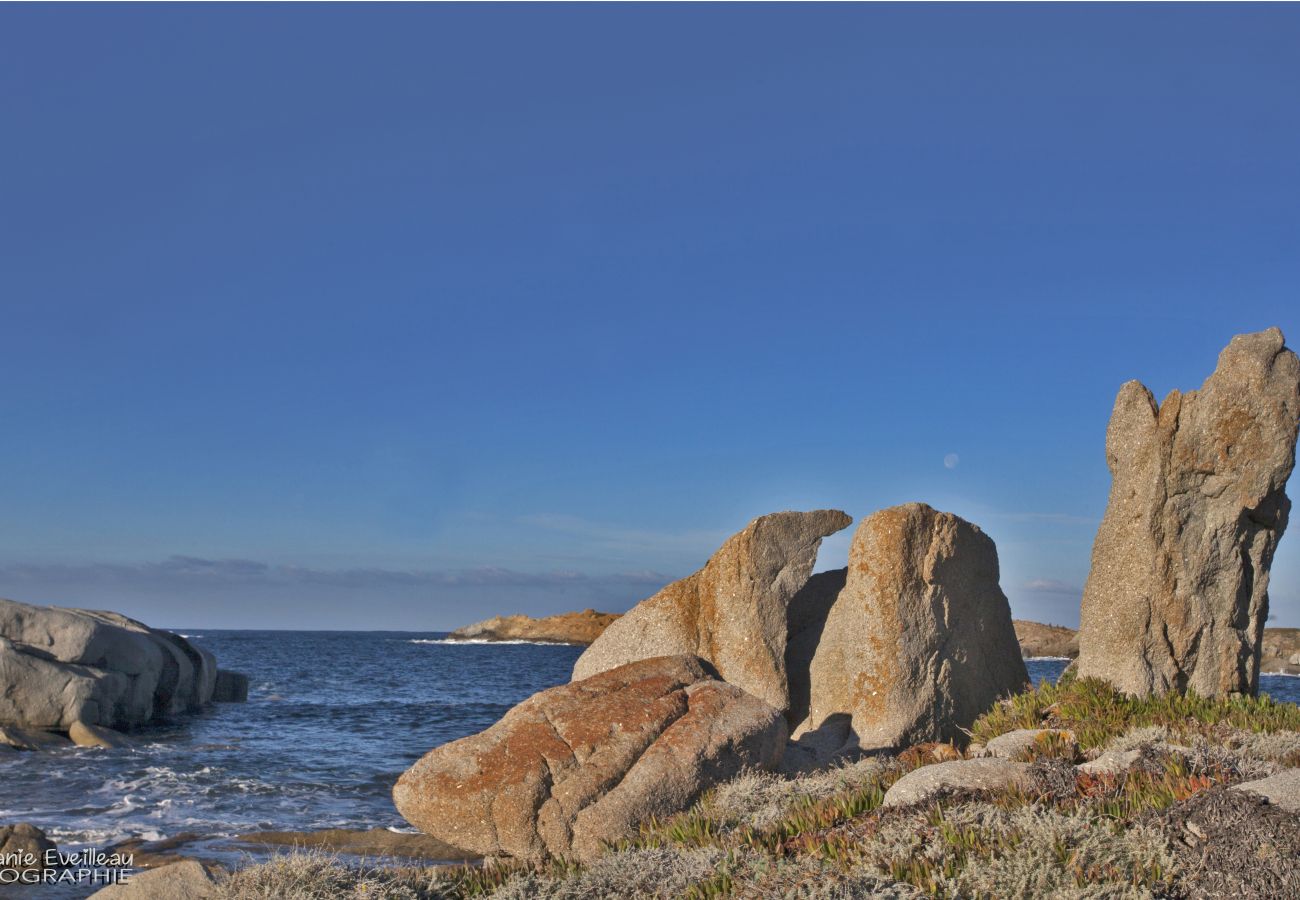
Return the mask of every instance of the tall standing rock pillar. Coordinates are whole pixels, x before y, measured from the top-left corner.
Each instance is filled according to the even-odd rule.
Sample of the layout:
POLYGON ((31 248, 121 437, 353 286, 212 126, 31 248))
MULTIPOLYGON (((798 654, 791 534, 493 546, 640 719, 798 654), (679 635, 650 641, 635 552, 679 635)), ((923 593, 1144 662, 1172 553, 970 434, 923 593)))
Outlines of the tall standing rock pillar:
POLYGON ((1082 601, 1078 674, 1103 678, 1134 695, 1193 689, 1205 697, 1257 691, 1260 646, 1268 610, 1268 571, 1291 506, 1283 488, 1293 468, 1300 415, 1300 362, 1276 327, 1266 331, 1234 337, 1220 355, 1217 368, 1198 392, 1173 392, 1158 406, 1151 392, 1136 380, 1126 383, 1119 392, 1107 432, 1106 450, 1112 483, 1107 509, 1094 544, 1091 569, 1082 601))

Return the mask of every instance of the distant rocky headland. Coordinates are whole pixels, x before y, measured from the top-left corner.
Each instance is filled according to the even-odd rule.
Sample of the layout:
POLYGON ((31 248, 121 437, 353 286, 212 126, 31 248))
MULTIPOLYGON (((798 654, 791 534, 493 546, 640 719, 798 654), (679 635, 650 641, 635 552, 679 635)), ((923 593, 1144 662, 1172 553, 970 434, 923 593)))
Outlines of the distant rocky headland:
MULTIPOLYGON (((499 616, 466 626, 451 633, 448 639, 475 642, 527 641, 585 646, 594 642, 621 614, 588 609, 539 618, 522 615, 499 616)), ((1072 628, 1026 620, 1012 620, 1015 633, 1023 658, 1077 658, 1079 650, 1078 632, 1072 628)), ((1261 674, 1281 674, 1300 675, 1300 628, 1265 628, 1262 642, 1260 668, 1261 674)))
POLYGON ((579 612, 571 612, 539 618, 522 615, 498 616, 457 629, 449 635, 448 640, 472 642, 528 641, 546 643, 589 645, 620 615, 616 613, 601 613, 589 608, 579 612))

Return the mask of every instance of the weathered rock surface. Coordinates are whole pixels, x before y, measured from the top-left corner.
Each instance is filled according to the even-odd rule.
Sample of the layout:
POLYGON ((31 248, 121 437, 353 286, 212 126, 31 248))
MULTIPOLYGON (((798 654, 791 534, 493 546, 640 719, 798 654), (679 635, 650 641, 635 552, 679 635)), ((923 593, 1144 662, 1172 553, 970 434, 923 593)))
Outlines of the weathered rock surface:
POLYGON ((433 749, 399 778, 392 795, 400 814, 425 833, 477 855, 504 854, 533 860, 549 856, 584 859, 598 854, 602 843, 632 836, 639 823, 683 810, 704 791, 747 767, 769 769, 778 765, 787 733, 781 712, 735 686, 712 679, 701 661, 688 655, 641 660, 533 695, 484 732, 433 749))
POLYGON ((202 900, 216 895, 218 886, 209 868, 195 860, 185 860, 134 874, 127 882, 106 887, 91 895, 91 900, 193 900, 202 900))
POLYGON ((1076 631, 1067 627, 1040 623, 1026 620, 1014 620, 1013 625, 1023 658, 1055 657, 1060 658, 1075 658, 1078 654, 1078 639, 1076 631))
POLYGON ((1247 792, 1264 797, 1273 805, 1292 813, 1300 814, 1300 769, 1292 768, 1269 777, 1236 785, 1233 789, 1247 792))
POLYGON ((1192 689, 1205 697, 1257 691, 1261 642, 1268 609, 1267 587, 1274 550, 1286 524, 1290 505, 1283 488, 1293 468, 1300 415, 1300 363, 1277 329, 1235 337, 1219 357, 1218 367, 1198 392, 1171 392, 1159 407, 1148 389, 1134 380, 1121 387, 1109 425, 1105 449, 1113 481, 1106 513, 1096 538, 1081 608, 1079 675, 1101 677, 1133 695, 1192 689))
POLYGON ((20 871, 29 871, 44 868, 46 851, 57 849, 55 843, 47 837, 41 829, 26 823, 13 825, 0 825, 0 858, 14 861, 14 864, 1 864, 0 869, 10 868, 20 871))
POLYGON ((619 615, 615 613, 601 613, 589 608, 579 612, 572 612, 539 618, 522 615, 498 616, 460 628, 450 633, 448 640, 481 642, 520 641, 582 645, 591 645, 619 615))
POLYGON ((249 690, 249 679, 247 675, 229 670, 218 669, 216 676, 212 697, 212 702, 247 702, 249 690))
POLYGON ((1076 767, 1079 772, 1094 775, 1116 775, 1126 772, 1136 764, 1142 757, 1142 751, 1137 748, 1120 749, 1116 748, 1106 750, 1094 759, 1080 764, 1076 767))
POLYGON ((0 724, 65 732, 75 721, 117 728, 133 727, 198 709, 210 700, 216 674, 215 658, 173 633, 155 630, 115 613, 34 606, 0 599, 0 724))
POLYGON ((853 539, 846 582, 829 611, 810 665, 810 713, 795 737, 824 754, 856 747, 869 750, 938 741, 965 740, 962 731, 1001 697, 1024 689, 1028 679, 1012 625, 1008 602, 1000 589, 996 547, 979 528, 955 516, 918 503, 879 511, 863 521, 853 539))
POLYGON ((575 681, 635 660, 679 654, 695 655, 711 663, 724 680, 784 711, 789 705, 786 663, 788 605, 809 579, 822 538, 848 527, 852 518, 837 509, 808 512, 782 512, 756 518, 741 532, 731 537, 699 572, 668 586, 615 621, 581 656, 574 667, 575 681))
POLYGON ((1068 745, 1074 749, 1069 755, 1073 758, 1078 753, 1078 746, 1074 735, 1071 731, 1052 729, 1016 729, 997 736, 988 741, 983 751, 987 756, 1019 761, 1026 761, 1033 751, 1045 746, 1044 741, 1051 740, 1068 745))
POLYGON ((992 791, 1014 786, 1027 789, 1034 784, 1030 764, 995 758, 987 758, 945 762, 924 766, 904 776, 892 785, 886 793, 882 805, 886 807, 909 805, 927 801, 943 793, 959 791, 992 791))

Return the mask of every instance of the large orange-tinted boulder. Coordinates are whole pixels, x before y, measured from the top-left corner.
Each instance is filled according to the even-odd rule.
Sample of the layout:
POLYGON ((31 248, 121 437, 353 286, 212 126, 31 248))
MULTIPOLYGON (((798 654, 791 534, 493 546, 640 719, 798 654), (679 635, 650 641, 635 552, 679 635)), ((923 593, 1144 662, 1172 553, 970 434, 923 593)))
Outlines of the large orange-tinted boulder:
POLYGON ((1148 388, 1132 380, 1119 391, 1107 432, 1106 451, 1112 482, 1107 509, 1094 543, 1091 568, 1082 600, 1078 674, 1103 678, 1134 695, 1193 689, 1204 697, 1257 691, 1261 641, 1268 612, 1268 582, 1273 553, 1286 525, 1290 504, 1283 488, 1293 468, 1300 417, 1300 363, 1277 328, 1235 337, 1220 355, 1217 368, 1198 392, 1171 392, 1159 406, 1148 388))
POLYGON ((591 859, 608 843, 633 836, 641 823, 684 810, 711 786, 735 776, 743 767, 770 769, 779 763, 787 733, 784 718, 777 709, 734 686, 712 678, 700 660, 687 655, 638 661, 533 695, 484 732, 433 749, 401 776, 392 793, 399 812, 416 827, 446 843, 476 854, 504 854, 527 859, 556 858, 591 859))
POLYGON ((789 705, 786 665, 787 615, 791 599, 808 582, 822 539, 848 526, 853 519, 840 510, 821 510, 810 512, 783 512, 759 517, 723 545, 699 572, 668 586, 608 626, 577 661, 574 670, 575 681, 632 661, 664 655, 688 654, 710 661, 724 680, 784 711, 789 705))

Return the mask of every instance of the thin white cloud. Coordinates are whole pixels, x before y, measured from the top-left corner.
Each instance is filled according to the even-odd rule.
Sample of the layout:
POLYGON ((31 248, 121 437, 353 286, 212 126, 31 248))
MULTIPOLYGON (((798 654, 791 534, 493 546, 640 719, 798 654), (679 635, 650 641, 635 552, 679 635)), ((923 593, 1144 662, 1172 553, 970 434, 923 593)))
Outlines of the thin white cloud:
POLYGON ((596 587, 619 587, 654 589, 673 580, 670 576, 648 571, 594 575, 574 571, 522 572, 496 567, 435 570, 403 570, 376 568, 324 569, 268 563, 243 559, 209 559, 187 556, 173 556, 158 562, 124 563, 19 563, 0 566, 0 584, 61 584, 215 586, 219 585, 294 586, 324 586, 353 588, 414 587, 458 587, 477 586, 537 588, 585 585, 596 587))
POLYGON ((1023 590, 1036 593, 1082 595, 1082 588, 1069 583, 1054 579, 1039 578, 1028 581, 1021 586, 1023 590))

